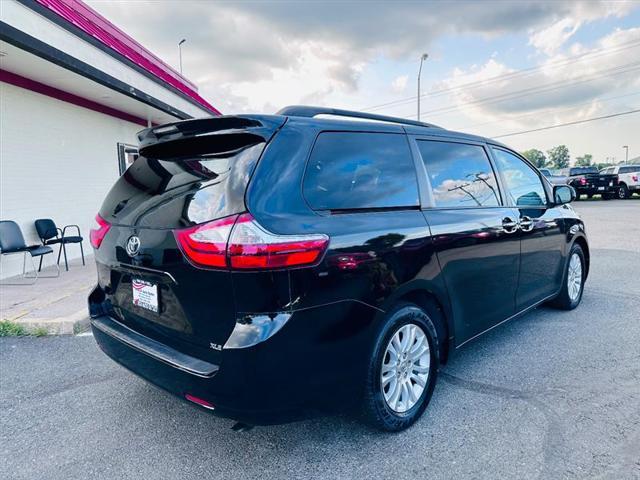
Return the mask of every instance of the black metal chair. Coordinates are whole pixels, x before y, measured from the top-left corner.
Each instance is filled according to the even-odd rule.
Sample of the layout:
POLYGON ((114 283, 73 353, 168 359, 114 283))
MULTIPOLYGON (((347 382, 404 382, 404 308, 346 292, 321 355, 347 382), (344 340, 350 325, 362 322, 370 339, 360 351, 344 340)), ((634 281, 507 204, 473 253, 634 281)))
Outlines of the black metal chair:
POLYGON ((62 230, 56 226, 55 222, 51 219, 37 219, 35 222, 35 226, 43 245, 47 245, 60 244, 57 263, 59 265, 61 253, 64 252, 65 268, 68 272, 68 264, 66 248, 67 244, 79 243, 82 260, 82 264, 85 265, 85 261, 82 243, 83 239, 78 225, 67 225, 62 230), (67 229, 71 228, 75 228, 77 231, 77 235, 73 236, 66 235, 67 229))
MULTIPOLYGON (((53 252, 52 247, 40 245, 27 246, 19 226, 13 221, 0 221, 0 259, 6 255, 19 254, 23 254, 23 268, 22 277, 26 279, 34 279, 29 284, 35 283, 39 277, 48 278, 58 277, 60 273, 59 265, 55 264, 57 271, 56 275, 39 275, 40 270, 35 267, 34 257, 40 257, 40 268, 42 265, 42 260, 43 256, 53 252), (26 268, 26 260, 28 256, 32 264, 33 274, 27 275, 26 268)), ((25 282, 19 283, 14 283, 6 282, 1 285, 25 285, 25 282)))

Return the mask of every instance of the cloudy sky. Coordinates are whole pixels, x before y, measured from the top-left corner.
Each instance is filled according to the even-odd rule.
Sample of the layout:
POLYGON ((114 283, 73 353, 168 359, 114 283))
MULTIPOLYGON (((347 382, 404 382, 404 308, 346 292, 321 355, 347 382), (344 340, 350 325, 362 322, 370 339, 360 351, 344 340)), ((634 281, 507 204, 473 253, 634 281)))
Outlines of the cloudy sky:
MULTIPOLYGON (((87 3, 177 69, 179 39, 188 39, 183 46, 184 74, 199 86, 200 93, 224 113, 255 112, 272 113, 284 106, 294 104, 324 105, 415 118, 417 77, 420 54, 429 53, 422 75, 422 119, 449 128, 491 137, 628 111, 640 108, 640 1, 578 1, 546 0, 513 2, 504 0, 443 2, 281 1, 91 1, 87 3)), ((629 145, 631 158, 640 155, 640 113, 577 125, 499 138, 516 149, 547 149, 561 143, 567 144, 573 157, 591 152, 597 161, 624 157, 623 145, 629 145)))

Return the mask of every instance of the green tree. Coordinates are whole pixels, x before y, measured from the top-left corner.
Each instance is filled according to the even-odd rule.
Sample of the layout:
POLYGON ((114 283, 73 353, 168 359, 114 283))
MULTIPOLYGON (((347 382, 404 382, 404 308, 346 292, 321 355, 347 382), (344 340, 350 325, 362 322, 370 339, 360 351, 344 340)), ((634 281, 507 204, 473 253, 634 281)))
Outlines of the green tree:
POLYGON ((548 156, 550 164, 555 168, 561 169, 569 167, 570 157, 569 151, 566 145, 559 145, 547 151, 548 156))
POLYGON ((592 164, 593 156, 590 154, 585 154, 582 156, 576 157, 575 167, 576 166, 591 166, 592 164))
POLYGON ((536 167, 541 168, 545 167, 547 163, 547 159, 544 153, 537 149, 533 148, 522 152, 521 151, 522 155, 535 165, 536 167))

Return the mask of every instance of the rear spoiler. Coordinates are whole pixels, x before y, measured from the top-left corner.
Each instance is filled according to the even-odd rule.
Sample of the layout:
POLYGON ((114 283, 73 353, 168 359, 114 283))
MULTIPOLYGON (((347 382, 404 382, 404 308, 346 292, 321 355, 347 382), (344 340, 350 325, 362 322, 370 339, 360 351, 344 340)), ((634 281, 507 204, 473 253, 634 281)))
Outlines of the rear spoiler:
POLYGON ((266 142, 286 121, 286 117, 275 115, 251 115, 247 116, 225 116, 181 121, 150 128, 140 131, 137 135, 141 152, 148 147, 191 138, 211 135, 232 134, 242 133, 254 135, 263 138, 266 142))

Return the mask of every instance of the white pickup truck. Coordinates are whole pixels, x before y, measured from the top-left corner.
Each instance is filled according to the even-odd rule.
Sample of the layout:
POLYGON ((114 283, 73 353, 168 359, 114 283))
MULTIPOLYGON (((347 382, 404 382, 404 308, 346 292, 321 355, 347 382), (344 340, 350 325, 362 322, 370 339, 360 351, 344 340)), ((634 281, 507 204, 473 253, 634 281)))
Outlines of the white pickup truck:
POLYGON ((618 198, 623 199, 631 197, 634 192, 640 194, 640 165, 619 165, 617 166, 608 167, 600 171, 600 173, 609 174, 614 174, 618 175, 618 198))

